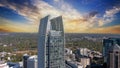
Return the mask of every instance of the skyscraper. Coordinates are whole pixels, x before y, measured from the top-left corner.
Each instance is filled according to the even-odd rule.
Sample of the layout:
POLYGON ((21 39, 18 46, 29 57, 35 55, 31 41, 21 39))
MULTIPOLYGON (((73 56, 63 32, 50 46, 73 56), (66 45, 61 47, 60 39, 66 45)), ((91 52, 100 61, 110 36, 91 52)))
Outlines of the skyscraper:
POLYGON ((108 68, 120 68, 120 46, 118 44, 114 44, 116 45, 111 46, 110 51, 109 49, 108 60, 108 68))
POLYGON ((108 62, 107 61, 108 56, 109 48, 117 43, 119 46, 120 44, 120 38, 107 38, 109 39, 104 39, 103 42, 103 50, 104 62, 108 62))
POLYGON ((39 36, 38 51, 38 68, 65 68, 64 53, 64 31, 63 27, 62 16, 61 16, 54 18, 50 19, 50 17, 48 16, 45 17, 40 20, 39 36))
POLYGON ((27 68, 27 61, 29 57, 29 55, 25 54, 23 57, 23 68, 27 68))

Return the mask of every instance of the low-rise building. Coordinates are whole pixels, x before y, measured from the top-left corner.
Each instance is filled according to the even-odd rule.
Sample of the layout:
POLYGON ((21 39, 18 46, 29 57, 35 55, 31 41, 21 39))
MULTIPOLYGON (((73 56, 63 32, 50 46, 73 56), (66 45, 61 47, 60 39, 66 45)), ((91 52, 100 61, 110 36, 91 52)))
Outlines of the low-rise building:
POLYGON ((76 54, 79 56, 89 56, 90 50, 86 48, 79 48, 76 50, 76 54))
POLYGON ((8 68, 10 67, 6 64, 8 63, 2 63, 4 64, 0 64, 0 68, 8 68))
POLYGON ((81 63, 77 62, 70 61, 66 61, 66 68, 83 68, 83 65, 81 63))
POLYGON ((81 57, 80 59, 80 63, 84 66, 82 67, 85 68, 89 65, 90 65, 90 58, 88 57, 81 57))
POLYGON ((9 67, 10 68, 21 68, 19 63, 9 62, 7 62, 7 64, 9 67))

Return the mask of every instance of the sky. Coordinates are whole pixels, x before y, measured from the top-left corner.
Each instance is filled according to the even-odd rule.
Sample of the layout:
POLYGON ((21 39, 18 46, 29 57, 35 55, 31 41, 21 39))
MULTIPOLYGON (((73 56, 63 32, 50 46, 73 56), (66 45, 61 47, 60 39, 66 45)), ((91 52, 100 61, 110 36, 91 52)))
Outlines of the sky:
POLYGON ((54 17, 61 16, 62 16, 63 20, 64 28, 65 33, 107 33, 116 34, 120 34, 120 0, 0 0, 0 32, 27 32, 34 33, 38 32, 39 25, 40 23, 40 19, 46 16, 46 15, 50 15, 54 17))

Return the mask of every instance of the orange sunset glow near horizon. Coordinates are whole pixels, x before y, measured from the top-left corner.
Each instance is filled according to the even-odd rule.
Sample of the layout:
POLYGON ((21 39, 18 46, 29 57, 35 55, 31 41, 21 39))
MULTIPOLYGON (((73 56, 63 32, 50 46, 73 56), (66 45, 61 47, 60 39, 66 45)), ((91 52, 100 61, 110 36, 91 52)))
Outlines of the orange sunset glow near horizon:
POLYGON ((58 16, 62 16, 63 20, 65 33, 101 33, 120 34, 120 1, 118 0, 80 0, 0 0, 0 32, 15 32, 30 33, 34 33, 38 32, 40 21, 40 19, 47 15, 50 15, 55 17, 58 16))

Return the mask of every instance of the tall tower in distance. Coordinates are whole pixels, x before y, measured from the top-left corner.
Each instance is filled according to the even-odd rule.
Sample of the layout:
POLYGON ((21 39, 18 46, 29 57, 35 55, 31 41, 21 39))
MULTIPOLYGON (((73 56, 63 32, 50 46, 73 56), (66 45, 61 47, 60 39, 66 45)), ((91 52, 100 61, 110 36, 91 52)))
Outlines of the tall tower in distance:
POLYGON ((64 32, 63 25, 62 16, 61 16, 54 18, 50 19, 50 16, 47 16, 43 18, 40 20, 39 32, 39 36, 38 49, 38 68, 65 68, 64 52, 64 32))
POLYGON ((108 58, 108 62, 107 65, 108 63, 108 68, 120 68, 120 46, 117 44, 116 44, 112 46, 111 47, 109 51, 108 58))
POLYGON ((27 61, 29 57, 29 55, 25 54, 23 56, 23 68, 28 68, 27 61))

